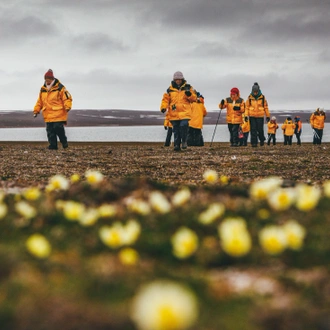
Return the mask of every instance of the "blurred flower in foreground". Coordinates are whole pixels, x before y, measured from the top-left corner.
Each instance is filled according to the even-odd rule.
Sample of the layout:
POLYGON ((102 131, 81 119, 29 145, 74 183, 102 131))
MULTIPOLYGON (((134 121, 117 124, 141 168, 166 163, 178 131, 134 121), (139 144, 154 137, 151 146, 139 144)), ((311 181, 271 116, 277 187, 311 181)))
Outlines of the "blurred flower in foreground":
POLYGON ((178 191, 173 195, 172 200, 172 204, 175 206, 181 206, 188 202, 190 200, 191 196, 191 192, 190 192, 189 188, 182 188, 182 189, 178 191))
MULTIPOLYGON (((327 180, 323 182, 323 187, 324 195, 329 198, 330 198, 330 180, 327 180)), ((1 201, 1 197, 0 199, 1 201)))
POLYGON ((274 210, 279 211, 281 211, 289 209, 292 204, 294 203, 296 195, 295 193, 295 189, 291 188, 278 188, 268 194, 267 198, 269 206, 274 210))
POLYGON ((245 220, 242 218, 236 217, 238 218, 227 218, 219 225, 218 230, 221 242, 221 245, 224 251, 231 256, 238 257, 246 255, 250 250, 252 245, 252 241, 249 233, 247 229, 245 220))
POLYGON ((15 209, 17 213, 26 219, 30 219, 36 216, 37 212, 35 208, 30 205, 26 202, 24 201, 20 201, 15 204, 15 209))
POLYGON ((62 175, 58 174, 50 178, 49 181, 48 185, 46 187, 46 191, 61 190, 67 190, 69 187, 69 180, 62 175))
POLYGON ((106 245, 112 248, 117 248, 123 245, 125 241, 124 234, 124 229, 121 223, 117 222, 116 222, 111 226, 102 226, 99 230, 99 236, 102 242, 106 245))
POLYGON ((76 174, 71 175, 70 180, 72 183, 76 183, 80 181, 80 179, 81 179, 79 174, 75 173, 76 174))
POLYGON ((229 178, 225 175, 221 175, 219 180, 222 185, 227 185, 229 181, 229 178))
POLYGON ((1 201, 0 204, 0 219, 2 219, 7 215, 8 209, 5 203, 4 205, 1 201))
POLYGON ((32 201, 39 199, 40 195, 41 197, 41 193, 39 189, 40 188, 34 187, 30 187, 32 188, 26 188, 28 189, 24 190, 23 195, 25 199, 32 201))
POLYGON ((46 258, 50 255, 51 251, 51 246, 49 242, 43 235, 39 234, 33 234, 27 239, 26 243, 26 247, 30 254, 31 254, 36 257, 41 259, 46 258))
POLYGON ((135 249, 129 248, 125 248, 121 250, 118 255, 120 262, 124 265, 132 266, 130 265, 136 265, 139 259, 139 255, 137 251, 135 249))
POLYGON ((321 190, 319 187, 306 185, 307 184, 298 184, 295 189, 296 189, 297 196, 296 201, 296 208, 302 211, 309 211, 315 208, 317 205, 321 196, 321 190))
POLYGON ((67 220, 74 221, 79 221, 79 220, 83 215, 85 211, 85 206, 82 204, 78 202, 72 201, 67 201, 62 204, 63 212, 64 215, 67 220))
POLYGON ((178 258, 182 259, 190 257, 191 255, 195 253, 198 247, 198 237, 195 232, 190 229, 186 227, 180 227, 176 232, 171 238, 171 242, 173 247, 173 254, 178 258))
POLYGON ((302 247, 304 239, 306 235, 306 229, 302 226, 296 221, 295 220, 291 220, 287 222, 282 226, 286 235, 288 247, 294 250, 298 250, 302 247))
POLYGON ((2 190, 0 190, 0 203, 3 202, 5 195, 4 191, 2 190))
POLYGON ((123 228, 123 236, 124 234, 123 243, 125 245, 130 245, 134 244, 139 237, 141 232, 141 226, 139 222, 133 219, 130 219, 123 228))
POLYGON ((152 208, 157 212, 163 214, 170 212, 171 208, 171 205, 167 199, 161 192, 157 191, 154 191, 150 193, 149 198, 149 202, 152 208))
POLYGON ((263 220, 265 220, 269 218, 270 216, 270 212, 269 210, 265 208, 262 208, 258 210, 257 213, 257 217, 263 220))
POLYGON ((225 208, 224 204, 220 203, 211 203, 208 208, 199 215, 198 220, 201 223, 206 225, 211 223, 215 221, 216 219, 221 217, 224 213, 225 212, 225 208))
POLYGON ((198 304, 195 294, 189 289, 179 284, 168 281, 156 281, 141 287, 133 299, 130 314, 132 319, 140 330, 182 330, 187 329, 193 325, 196 321, 198 316, 198 304))
POLYGON ((89 184, 96 184, 102 181, 104 177, 102 173, 98 171, 94 170, 87 170, 85 173, 85 175, 86 179, 89 184))
POLYGON ((283 179, 279 177, 273 176, 257 181, 253 182, 250 187, 250 196, 257 200, 266 199, 269 193, 282 185, 283 179))
POLYGON ((108 204, 101 204, 103 205, 99 206, 98 211, 101 218, 112 217, 116 215, 117 213, 117 209, 114 205, 108 204))
POLYGON ((219 179, 218 174, 215 170, 206 170, 203 175, 204 180, 208 183, 216 183, 218 180, 219 179))
POLYGON ((151 210, 149 204, 146 202, 140 199, 136 199, 132 197, 127 199, 127 205, 130 211, 142 215, 146 215, 150 214, 151 210))
POLYGON ((82 214, 79 218, 78 220, 81 225, 84 226, 90 226, 94 225, 97 221, 99 217, 99 213, 97 209, 91 208, 90 208, 83 212, 82 214))
POLYGON ((283 228, 283 227, 273 225, 269 225, 262 229, 259 233, 259 241, 262 248, 265 252, 272 255, 276 255, 281 253, 286 249, 287 245, 287 236, 283 228))

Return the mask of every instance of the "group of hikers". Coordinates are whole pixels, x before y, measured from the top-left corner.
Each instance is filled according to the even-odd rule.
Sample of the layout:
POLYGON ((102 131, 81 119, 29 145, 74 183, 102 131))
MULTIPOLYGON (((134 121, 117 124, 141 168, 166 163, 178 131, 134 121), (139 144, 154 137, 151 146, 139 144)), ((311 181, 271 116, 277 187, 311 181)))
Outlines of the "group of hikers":
MULTIPOLYGON (((165 115, 164 127, 167 131, 165 146, 170 146, 172 134, 174 135, 174 150, 179 151, 190 146, 204 146, 202 131, 204 118, 207 114, 203 95, 187 83, 182 72, 178 71, 173 74, 173 79, 162 99, 160 109, 165 115)), ((230 90, 230 96, 221 100, 219 107, 220 111, 219 116, 224 108, 227 112, 226 117, 229 131, 231 147, 247 146, 250 132, 252 147, 257 147, 259 143, 262 147, 266 140, 264 133, 264 117, 266 117, 268 132, 267 144, 276 144, 276 132, 279 127, 274 116, 270 117, 268 103, 260 88, 259 83, 254 83, 251 92, 246 101, 241 98, 239 89, 235 87, 230 90)), ((45 80, 40 90, 33 112, 35 118, 41 111, 45 122, 47 135, 49 144, 48 149, 58 150, 57 137, 60 141, 63 148, 68 148, 68 143, 64 127, 67 123, 68 113, 72 107, 72 96, 61 82, 54 75, 50 68, 44 75, 45 80)), ((291 117, 287 118, 281 127, 283 131, 285 145, 292 145, 292 138, 295 133, 297 144, 301 144, 302 123, 299 116, 295 116, 294 122, 291 117)), ((310 116, 310 122, 313 132, 313 144, 321 144, 326 116, 324 110, 318 109, 310 116)))
MULTIPOLYGON (((165 146, 170 146, 172 131, 174 135, 174 151, 179 151, 188 147, 186 146, 203 146, 204 144, 202 133, 203 123, 203 119, 207 113, 204 103, 204 97, 191 86, 185 79, 182 72, 178 71, 173 74, 173 79, 170 86, 164 94, 161 102, 160 109, 162 113, 166 113, 165 117, 164 126, 167 131, 165 146)), ((219 108, 220 110, 219 117, 223 109, 227 110, 226 119, 230 136, 230 147, 247 146, 250 132, 251 134, 251 147, 257 147, 259 142, 260 146, 263 146, 266 140, 268 145, 272 144, 276 145, 276 133, 279 126, 276 121, 276 117, 271 117, 267 101, 260 88, 257 82, 252 87, 251 93, 246 101, 241 98, 239 89, 235 87, 230 90, 230 96, 220 101, 219 108), (266 116, 268 139, 265 138, 264 129, 264 119, 266 116)), ((295 116, 293 121, 291 117, 287 117, 281 128, 284 136, 284 145, 292 145, 292 139, 294 134, 297 139, 297 144, 301 145, 302 122, 299 116, 295 116)), ((313 144, 321 144, 326 116, 324 111, 318 108, 310 117, 309 121, 313 131, 313 144)))

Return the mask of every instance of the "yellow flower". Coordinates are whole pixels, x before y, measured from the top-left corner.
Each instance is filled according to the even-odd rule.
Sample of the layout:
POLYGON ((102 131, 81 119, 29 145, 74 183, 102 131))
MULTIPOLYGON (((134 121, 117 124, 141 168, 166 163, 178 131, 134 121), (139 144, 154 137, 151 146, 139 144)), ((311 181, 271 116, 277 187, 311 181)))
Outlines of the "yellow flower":
POLYGON ((203 175, 204 180, 208 183, 215 183, 217 182, 219 178, 217 172, 213 170, 206 170, 203 175))
POLYGON ((302 211, 309 211, 315 208, 317 205, 321 196, 321 189, 315 186, 311 186, 304 184, 300 184, 296 186, 296 194, 297 192, 296 205, 297 209, 301 210, 302 211))
POLYGON ((93 170, 87 170, 85 173, 85 175, 86 179, 89 184, 96 184, 101 182, 104 178, 103 174, 101 172, 93 170))
POLYGON ((138 252, 134 249, 130 248, 125 248, 121 250, 118 255, 119 257, 120 262, 124 265, 129 265, 127 266, 135 265, 137 264, 139 260, 139 256, 138 252))
POLYGON ((29 253, 38 258, 42 259, 46 258, 50 255, 51 251, 51 246, 49 242, 43 235, 39 234, 33 234, 27 239, 26 243, 26 247, 29 252, 29 253))
POLYGON ((81 218, 85 211, 85 206, 82 204, 78 202, 72 201, 66 201, 62 207, 63 207, 63 213, 66 219, 72 221, 79 221, 80 217, 81 218))
POLYGON ((190 200, 191 196, 191 192, 190 192, 189 188, 182 188, 182 189, 178 191, 173 195, 172 200, 172 204, 175 206, 181 206, 188 202, 190 200))
POLYGON ((259 233, 259 241, 262 248, 266 253, 273 255, 277 255, 281 253, 286 249, 287 245, 287 236, 283 228, 279 226, 271 225, 269 225, 261 230, 259 233))
POLYGON ((112 248, 117 248, 123 245, 125 241, 124 235, 125 235, 123 227, 121 223, 117 222, 110 226, 102 226, 99 230, 99 236, 102 242, 106 245, 112 248))
POLYGON ((133 299, 130 314, 138 329, 143 330, 184 330, 190 328, 196 321, 198 317, 198 304, 196 296, 191 290, 186 287, 176 283, 167 281, 156 281, 141 287, 133 299))
POLYGON ((238 217, 236 218, 228 218, 221 223, 218 228, 219 235, 221 240, 221 245, 224 251, 228 254, 235 257, 240 257, 245 255, 251 250, 252 242, 251 237, 247 229, 245 219, 238 217))
POLYGON ((292 188, 278 188, 273 191, 269 193, 267 197, 268 203, 272 209, 277 211, 281 211, 289 209, 292 204, 294 203, 296 196, 295 190, 292 188))
POLYGON ((130 219, 124 227, 123 225, 123 244, 126 245, 130 245, 134 244, 140 235, 141 231, 141 227, 140 223, 133 219, 130 219))
POLYGON ((173 254, 178 258, 182 259, 190 257, 191 255, 195 253, 198 247, 198 237, 195 232, 190 229, 185 227, 180 227, 176 232, 171 238, 171 242, 173 247, 173 254))
POLYGON ((117 210, 115 206, 110 204, 101 204, 103 205, 99 206, 98 211, 101 218, 113 217, 114 216, 117 214, 117 210))
POLYGON ((270 213, 269 210, 265 209, 266 208, 262 208, 258 210, 257 213, 257 217, 263 220, 265 220, 269 218, 270 217, 270 213))
POLYGON ((281 186, 281 185, 283 181, 280 177, 273 176, 257 181, 253 182, 250 187, 250 193, 251 197, 257 200, 266 199, 269 193, 275 189, 281 186))
POLYGON ((0 219, 2 219, 7 215, 8 209, 6 205, 7 204, 5 204, 1 202, 0 203, 0 219))
POLYGON ((151 192, 149 196, 149 202, 152 208, 157 212, 163 214, 170 212, 171 208, 171 206, 169 202, 165 196, 160 192, 156 191, 152 192, 151 192))
POLYGON ((70 180, 72 183, 76 183, 80 181, 80 179, 81 179, 79 174, 75 173, 76 174, 71 175, 70 180))
POLYGON ((79 218, 78 220, 81 225, 84 226, 90 226, 94 225, 97 221, 99 217, 98 209, 90 208, 83 212, 82 214, 79 218))
POLYGON ((58 174, 50 178, 49 182, 46 188, 46 191, 61 190, 67 190, 69 187, 69 182, 67 178, 66 178, 62 175, 58 174))
POLYGON ((300 250, 303 244, 303 241, 306 235, 306 229, 302 226, 296 221, 294 220, 290 220, 283 225, 283 228, 287 238, 287 241, 288 247, 294 250, 300 250))
POLYGON ((31 201, 37 200, 41 196, 41 192, 40 192, 39 188, 35 187, 31 187, 31 188, 26 189, 23 193, 24 198, 31 201))
POLYGON ((198 218, 198 221, 203 224, 209 224, 215 221, 216 219, 221 217, 225 212, 225 208, 224 204, 220 203, 213 203, 209 205, 208 209, 201 213, 198 218))
POLYGON ((141 199, 129 198, 127 201, 127 205, 130 211, 144 216, 150 214, 151 210, 149 204, 141 199))
POLYGON ((227 185, 229 181, 229 178, 225 175, 221 175, 220 178, 220 183, 223 185, 227 185))
POLYGON ((30 219, 36 216, 37 214, 37 213, 36 209, 24 201, 20 201, 15 204, 15 209, 17 213, 26 219, 30 219))

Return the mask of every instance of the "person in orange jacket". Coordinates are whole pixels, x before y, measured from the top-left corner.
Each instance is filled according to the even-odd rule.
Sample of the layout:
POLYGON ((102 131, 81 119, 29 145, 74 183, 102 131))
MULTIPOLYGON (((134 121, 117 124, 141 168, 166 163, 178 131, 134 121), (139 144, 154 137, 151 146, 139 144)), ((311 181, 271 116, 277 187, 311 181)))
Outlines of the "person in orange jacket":
POLYGON ((68 114, 72 107, 72 97, 63 84, 58 79, 54 77, 53 71, 50 69, 44 74, 45 84, 41 87, 38 98, 33 111, 35 117, 42 111, 43 118, 46 123, 46 131, 49 144, 48 149, 58 150, 57 137, 58 137, 64 149, 68 147, 67 137, 66 136, 64 126, 67 122, 68 114))
POLYGON ((239 147, 239 138, 238 133, 240 124, 244 121, 242 119, 242 115, 245 110, 245 105, 244 101, 240 96, 240 92, 238 88, 234 87, 230 91, 230 96, 225 99, 222 99, 219 105, 219 109, 227 109, 226 121, 227 121, 229 133, 230 133, 230 141, 231 147, 239 147))
POLYGON ((169 122, 169 118, 168 111, 165 116, 164 125, 164 129, 167 130, 167 134, 166 139, 164 145, 165 147, 170 146, 171 142, 172 134, 173 127, 170 121, 169 122))
POLYGON ((297 139, 297 145, 301 145, 301 141, 300 137, 302 132, 302 123, 300 117, 301 116, 296 116, 294 118, 295 124, 295 126, 296 124, 294 133, 297 139))
POLYGON ((242 113, 242 118, 243 122, 240 124, 240 128, 243 134, 243 137, 239 138, 240 144, 240 146, 247 146, 248 136, 249 138, 250 127, 250 123, 248 117, 243 114, 242 113))
POLYGON ((281 128, 282 128, 284 135, 284 145, 292 145, 292 139, 294 132, 295 128, 295 124, 293 122, 291 117, 287 117, 287 118, 285 122, 282 126, 281 128))
POLYGON ((257 147, 258 143, 258 138, 260 142, 260 146, 264 145, 265 138, 264 133, 264 116, 266 116, 267 124, 270 120, 270 114, 267 101, 260 88, 259 84, 256 82, 253 86, 250 94, 245 104, 246 108, 246 114, 250 121, 251 143, 252 147, 257 147))
POLYGON ((174 73, 173 78, 171 84, 167 90, 163 95, 160 107, 160 111, 164 114, 167 110, 169 114, 169 120, 173 126, 174 142, 174 151, 181 151, 181 143, 182 145, 182 149, 186 149, 187 147, 188 123, 191 118, 191 104, 197 100, 196 95, 192 86, 186 82, 182 72, 178 71, 174 73))
POLYGON ((197 100, 196 102, 192 103, 192 108, 191 119, 189 122, 188 135, 187 142, 188 146, 204 146, 204 141, 202 133, 203 123, 204 117, 206 116, 207 112, 207 111, 204 104, 204 97, 200 93, 195 91, 196 92, 197 100))
POLYGON ((326 117, 325 113, 323 109, 317 108, 317 109, 310 117, 310 123, 313 130, 313 144, 321 144, 322 140, 323 134, 324 125, 326 117))
POLYGON ((270 145, 271 140, 273 141, 273 145, 276 145, 276 132, 279 127, 276 121, 276 117, 274 115, 269 122, 268 121, 268 125, 267 123, 268 129, 268 136, 267 145, 270 145))

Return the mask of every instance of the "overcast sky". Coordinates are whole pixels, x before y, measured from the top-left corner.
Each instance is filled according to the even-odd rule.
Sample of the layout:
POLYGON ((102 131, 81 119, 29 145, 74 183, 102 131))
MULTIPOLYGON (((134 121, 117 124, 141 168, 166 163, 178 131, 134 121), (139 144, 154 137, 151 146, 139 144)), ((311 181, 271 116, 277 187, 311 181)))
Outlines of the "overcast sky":
POLYGON ((188 83, 204 95, 207 109, 216 110, 221 99, 228 96, 231 87, 239 87, 242 97, 246 99, 254 82, 258 82, 269 103, 270 109, 314 109, 318 107, 330 109, 330 0, 181 0, 40 0, 0 0, 0 110, 32 110, 44 79, 44 74, 50 67, 56 76, 73 95, 73 109, 127 109, 158 110, 162 96, 170 84, 174 71, 182 71, 188 83))

